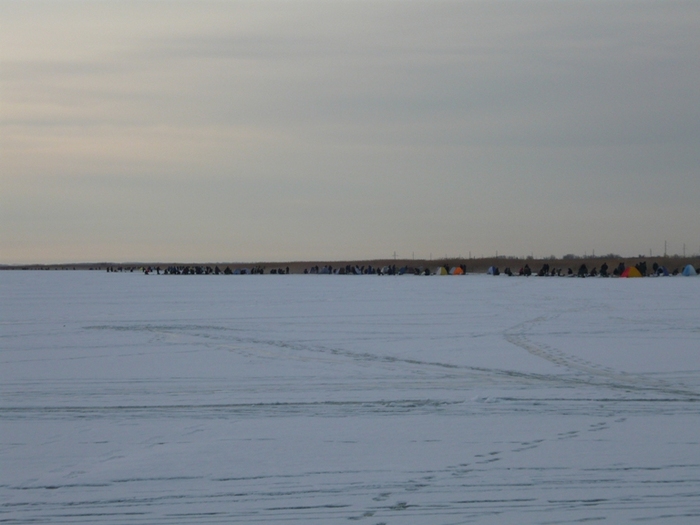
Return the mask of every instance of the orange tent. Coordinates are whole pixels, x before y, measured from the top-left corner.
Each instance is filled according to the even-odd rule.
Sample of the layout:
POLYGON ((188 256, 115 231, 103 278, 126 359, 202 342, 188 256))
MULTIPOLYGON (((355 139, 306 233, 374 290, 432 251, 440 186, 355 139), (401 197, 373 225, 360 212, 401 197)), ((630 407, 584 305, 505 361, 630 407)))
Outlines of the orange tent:
POLYGON ((461 267, 454 267, 450 273, 453 275, 463 275, 464 273, 464 272, 461 267))
POLYGON ((642 277, 641 273, 634 267, 627 267, 620 276, 623 277, 631 278, 638 277, 642 277))

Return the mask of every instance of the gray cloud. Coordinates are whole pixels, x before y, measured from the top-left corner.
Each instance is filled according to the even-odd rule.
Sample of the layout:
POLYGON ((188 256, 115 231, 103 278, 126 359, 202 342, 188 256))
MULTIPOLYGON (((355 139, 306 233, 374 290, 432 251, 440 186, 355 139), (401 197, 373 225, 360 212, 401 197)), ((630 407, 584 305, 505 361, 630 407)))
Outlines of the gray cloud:
MULTIPOLYGON (((384 2, 351 2, 124 4, 108 1, 83 11, 53 6, 53 19, 39 17, 40 26, 55 31, 57 46, 48 50, 21 15, 22 5, 3 8, 14 38, 28 46, 5 47, 0 78, 3 102, 0 125, 4 169, 13 226, 20 237, 39 201, 58 229, 65 211, 93 219, 95 201, 104 203, 99 237, 109 236, 111 222, 124 214, 162 229, 177 222, 181 234, 171 239, 171 251, 205 248, 192 240, 203 227, 209 230, 212 256, 227 242, 241 246, 241 258, 282 257, 380 256, 395 249, 420 253, 463 252, 563 253, 598 246, 598 251, 640 252, 668 237, 699 246, 693 208, 700 195, 696 182, 700 139, 700 7, 691 2, 384 2), (71 185, 88 177, 104 189, 118 180, 118 199, 94 189, 81 198, 47 197, 40 182, 31 191, 21 185, 29 177, 57 177, 71 185), (154 212, 138 179, 157 189, 158 201, 175 203, 154 212), (639 225, 620 242, 616 226, 630 217, 639 225), (236 223, 253 233, 236 235, 212 224, 236 223), (106 25, 104 35, 84 30, 97 20, 106 25), (235 205, 228 209, 221 197, 228 194, 235 205), (125 22, 131 17, 140 21, 134 28, 125 22), (362 236, 346 226, 361 225, 362 236)), ((76 245, 95 243, 89 228, 73 238, 76 245)))

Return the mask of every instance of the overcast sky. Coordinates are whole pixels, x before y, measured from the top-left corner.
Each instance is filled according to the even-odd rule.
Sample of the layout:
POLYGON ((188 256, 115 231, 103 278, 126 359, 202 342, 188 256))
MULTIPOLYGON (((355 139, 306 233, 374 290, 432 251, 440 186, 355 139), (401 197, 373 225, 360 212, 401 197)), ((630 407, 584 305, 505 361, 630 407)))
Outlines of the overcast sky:
POLYGON ((91 261, 243 261, 405 257, 531 255, 662 253, 667 240, 669 253, 700 253, 700 2, 369 1, 107 2, 1 2, 0 12, 0 263, 91 261))

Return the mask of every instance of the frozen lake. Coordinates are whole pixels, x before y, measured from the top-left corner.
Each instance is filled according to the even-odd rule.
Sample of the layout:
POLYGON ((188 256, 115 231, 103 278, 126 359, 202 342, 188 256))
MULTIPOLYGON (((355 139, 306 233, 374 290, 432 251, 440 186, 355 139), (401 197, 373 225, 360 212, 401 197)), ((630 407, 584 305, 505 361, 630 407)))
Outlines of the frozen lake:
POLYGON ((290 276, 166 276, 78 271, 0 271, 0 523, 363 523, 369 525, 493 523, 541 524, 582 522, 700 524, 700 278, 592 279, 491 277, 290 276))

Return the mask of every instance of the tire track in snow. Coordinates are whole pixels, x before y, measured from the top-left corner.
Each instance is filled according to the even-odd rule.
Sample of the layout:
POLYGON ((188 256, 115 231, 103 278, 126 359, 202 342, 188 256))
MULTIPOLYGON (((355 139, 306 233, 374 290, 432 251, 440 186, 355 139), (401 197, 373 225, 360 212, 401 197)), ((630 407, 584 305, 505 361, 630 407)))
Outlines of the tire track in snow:
POLYGON ((544 343, 537 343, 528 338, 527 333, 533 326, 552 320, 558 316, 539 316, 539 317, 517 324, 504 332, 504 338, 510 343, 525 350, 533 356, 546 360, 556 365, 580 372, 601 380, 610 388, 632 390, 653 391, 664 394, 688 396, 694 400, 700 399, 700 393, 688 389, 685 385, 681 388, 666 381, 623 372, 571 355, 544 343))

